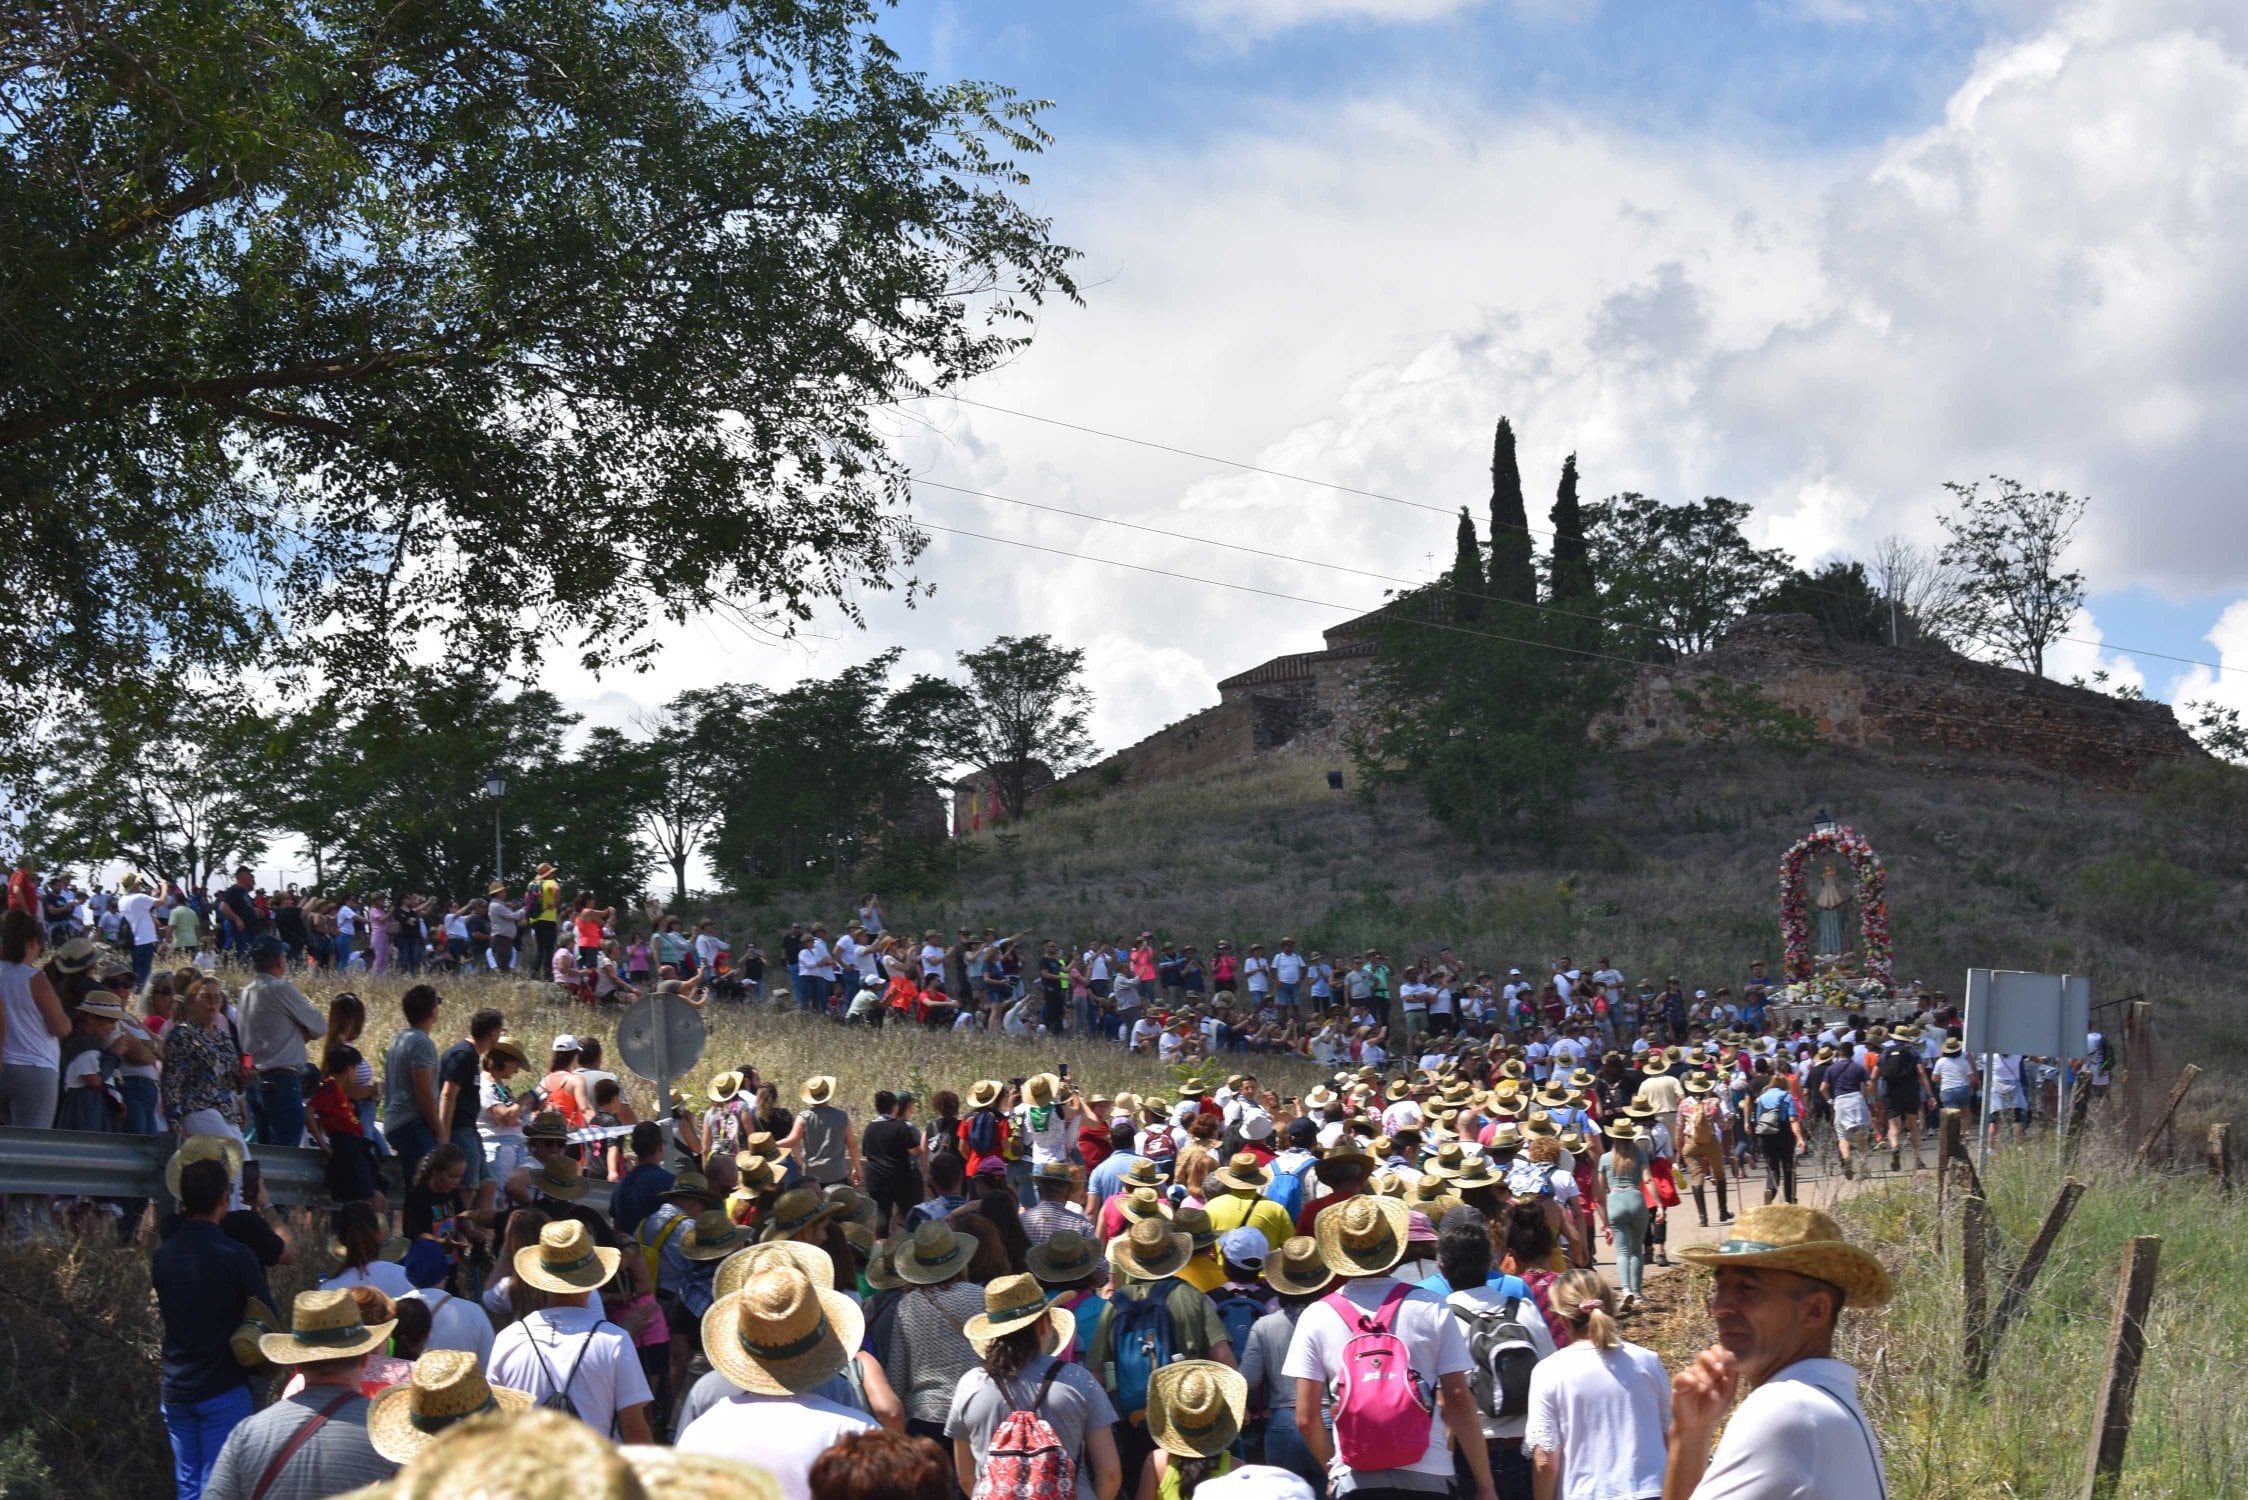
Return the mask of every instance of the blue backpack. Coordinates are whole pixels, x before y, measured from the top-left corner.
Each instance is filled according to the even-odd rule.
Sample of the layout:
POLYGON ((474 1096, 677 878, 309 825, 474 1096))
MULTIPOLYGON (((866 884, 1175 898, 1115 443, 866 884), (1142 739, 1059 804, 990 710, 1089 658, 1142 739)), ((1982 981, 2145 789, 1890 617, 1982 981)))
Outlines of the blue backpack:
POLYGON ((1164 1278, 1132 1293, 1119 1293, 1111 1302, 1112 1332, 1109 1383, 1116 1412, 1128 1419, 1146 1411, 1152 1372, 1179 1356, 1174 1344, 1172 1320, 1168 1305, 1169 1295, 1181 1285, 1176 1278, 1164 1278))
POLYGON ((1316 1163, 1316 1157, 1294 1173, 1274 1171, 1263 1196, 1279 1205, 1286 1213, 1292 1225, 1298 1217, 1306 1198, 1306 1181, 1316 1163))
POLYGON ((1213 1299, 1216 1312, 1226 1331, 1237 1361, 1243 1356, 1251 1329, 1266 1310, 1264 1302, 1251 1293, 1233 1291, 1213 1299))
POLYGON ((994 1154, 999 1151, 1002 1141, 1000 1119, 996 1111, 989 1109, 974 1111, 969 1120, 967 1131, 967 1144, 979 1157, 994 1154))

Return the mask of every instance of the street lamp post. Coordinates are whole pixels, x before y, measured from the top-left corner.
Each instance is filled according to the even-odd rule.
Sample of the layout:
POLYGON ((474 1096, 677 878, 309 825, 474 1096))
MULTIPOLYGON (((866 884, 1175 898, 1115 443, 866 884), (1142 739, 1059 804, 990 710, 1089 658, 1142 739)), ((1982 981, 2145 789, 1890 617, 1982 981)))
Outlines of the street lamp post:
POLYGON ((1840 824, 1832 818, 1826 809, 1822 808, 1815 819, 1812 832, 1816 837, 1831 838, 1840 832, 1840 824))
POLYGON ((496 769, 487 773, 485 789, 493 803, 495 855, 494 880, 504 880, 504 853, 502 839, 501 802, 506 789, 506 781, 503 773, 496 769))

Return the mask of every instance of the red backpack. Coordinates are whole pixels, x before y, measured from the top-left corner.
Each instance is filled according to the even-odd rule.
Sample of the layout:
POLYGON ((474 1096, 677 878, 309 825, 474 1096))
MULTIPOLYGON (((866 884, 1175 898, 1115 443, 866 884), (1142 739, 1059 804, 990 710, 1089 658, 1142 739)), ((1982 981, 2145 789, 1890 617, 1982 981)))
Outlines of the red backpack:
POLYGON ((1393 1287, 1375 1312, 1367 1315, 1340 1290, 1323 1299, 1342 1318, 1349 1333, 1337 1382, 1333 1429, 1337 1451, 1345 1466, 1357 1473, 1400 1468, 1422 1460, 1427 1451, 1432 1423, 1432 1407, 1421 1395, 1405 1343, 1394 1330, 1397 1309, 1414 1288, 1401 1283, 1393 1287))
POLYGON ((988 1443, 986 1458, 973 1492, 973 1500, 1075 1500, 1077 1468, 1052 1426, 1037 1413, 1063 1367, 1058 1360, 1050 1366, 1029 1406, 1014 1410, 1001 1420, 988 1443))

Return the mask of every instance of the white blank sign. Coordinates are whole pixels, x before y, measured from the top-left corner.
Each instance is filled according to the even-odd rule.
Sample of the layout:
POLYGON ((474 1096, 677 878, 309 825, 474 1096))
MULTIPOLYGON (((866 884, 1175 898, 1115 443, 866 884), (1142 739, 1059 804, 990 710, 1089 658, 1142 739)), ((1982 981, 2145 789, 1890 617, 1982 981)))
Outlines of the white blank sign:
POLYGON ((2081 1056, 2086 1043, 2091 1005, 2090 982, 2087 977, 1971 968, 1967 975, 1963 1045, 1968 1054, 1998 1053, 2063 1058, 2081 1056))

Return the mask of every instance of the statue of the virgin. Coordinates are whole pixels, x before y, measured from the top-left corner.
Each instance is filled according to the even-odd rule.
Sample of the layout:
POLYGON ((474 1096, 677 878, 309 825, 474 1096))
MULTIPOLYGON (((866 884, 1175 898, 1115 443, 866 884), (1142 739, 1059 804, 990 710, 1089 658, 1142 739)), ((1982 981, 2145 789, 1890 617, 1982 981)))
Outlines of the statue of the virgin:
POLYGON ((1837 955, 1845 952, 1842 908, 1848 899, 1838 881, 1836 865, 1830 860, 1823 868, 1821 883, 1815 897, 1817 912, 1814 951, 1820 955, 1837 955))

